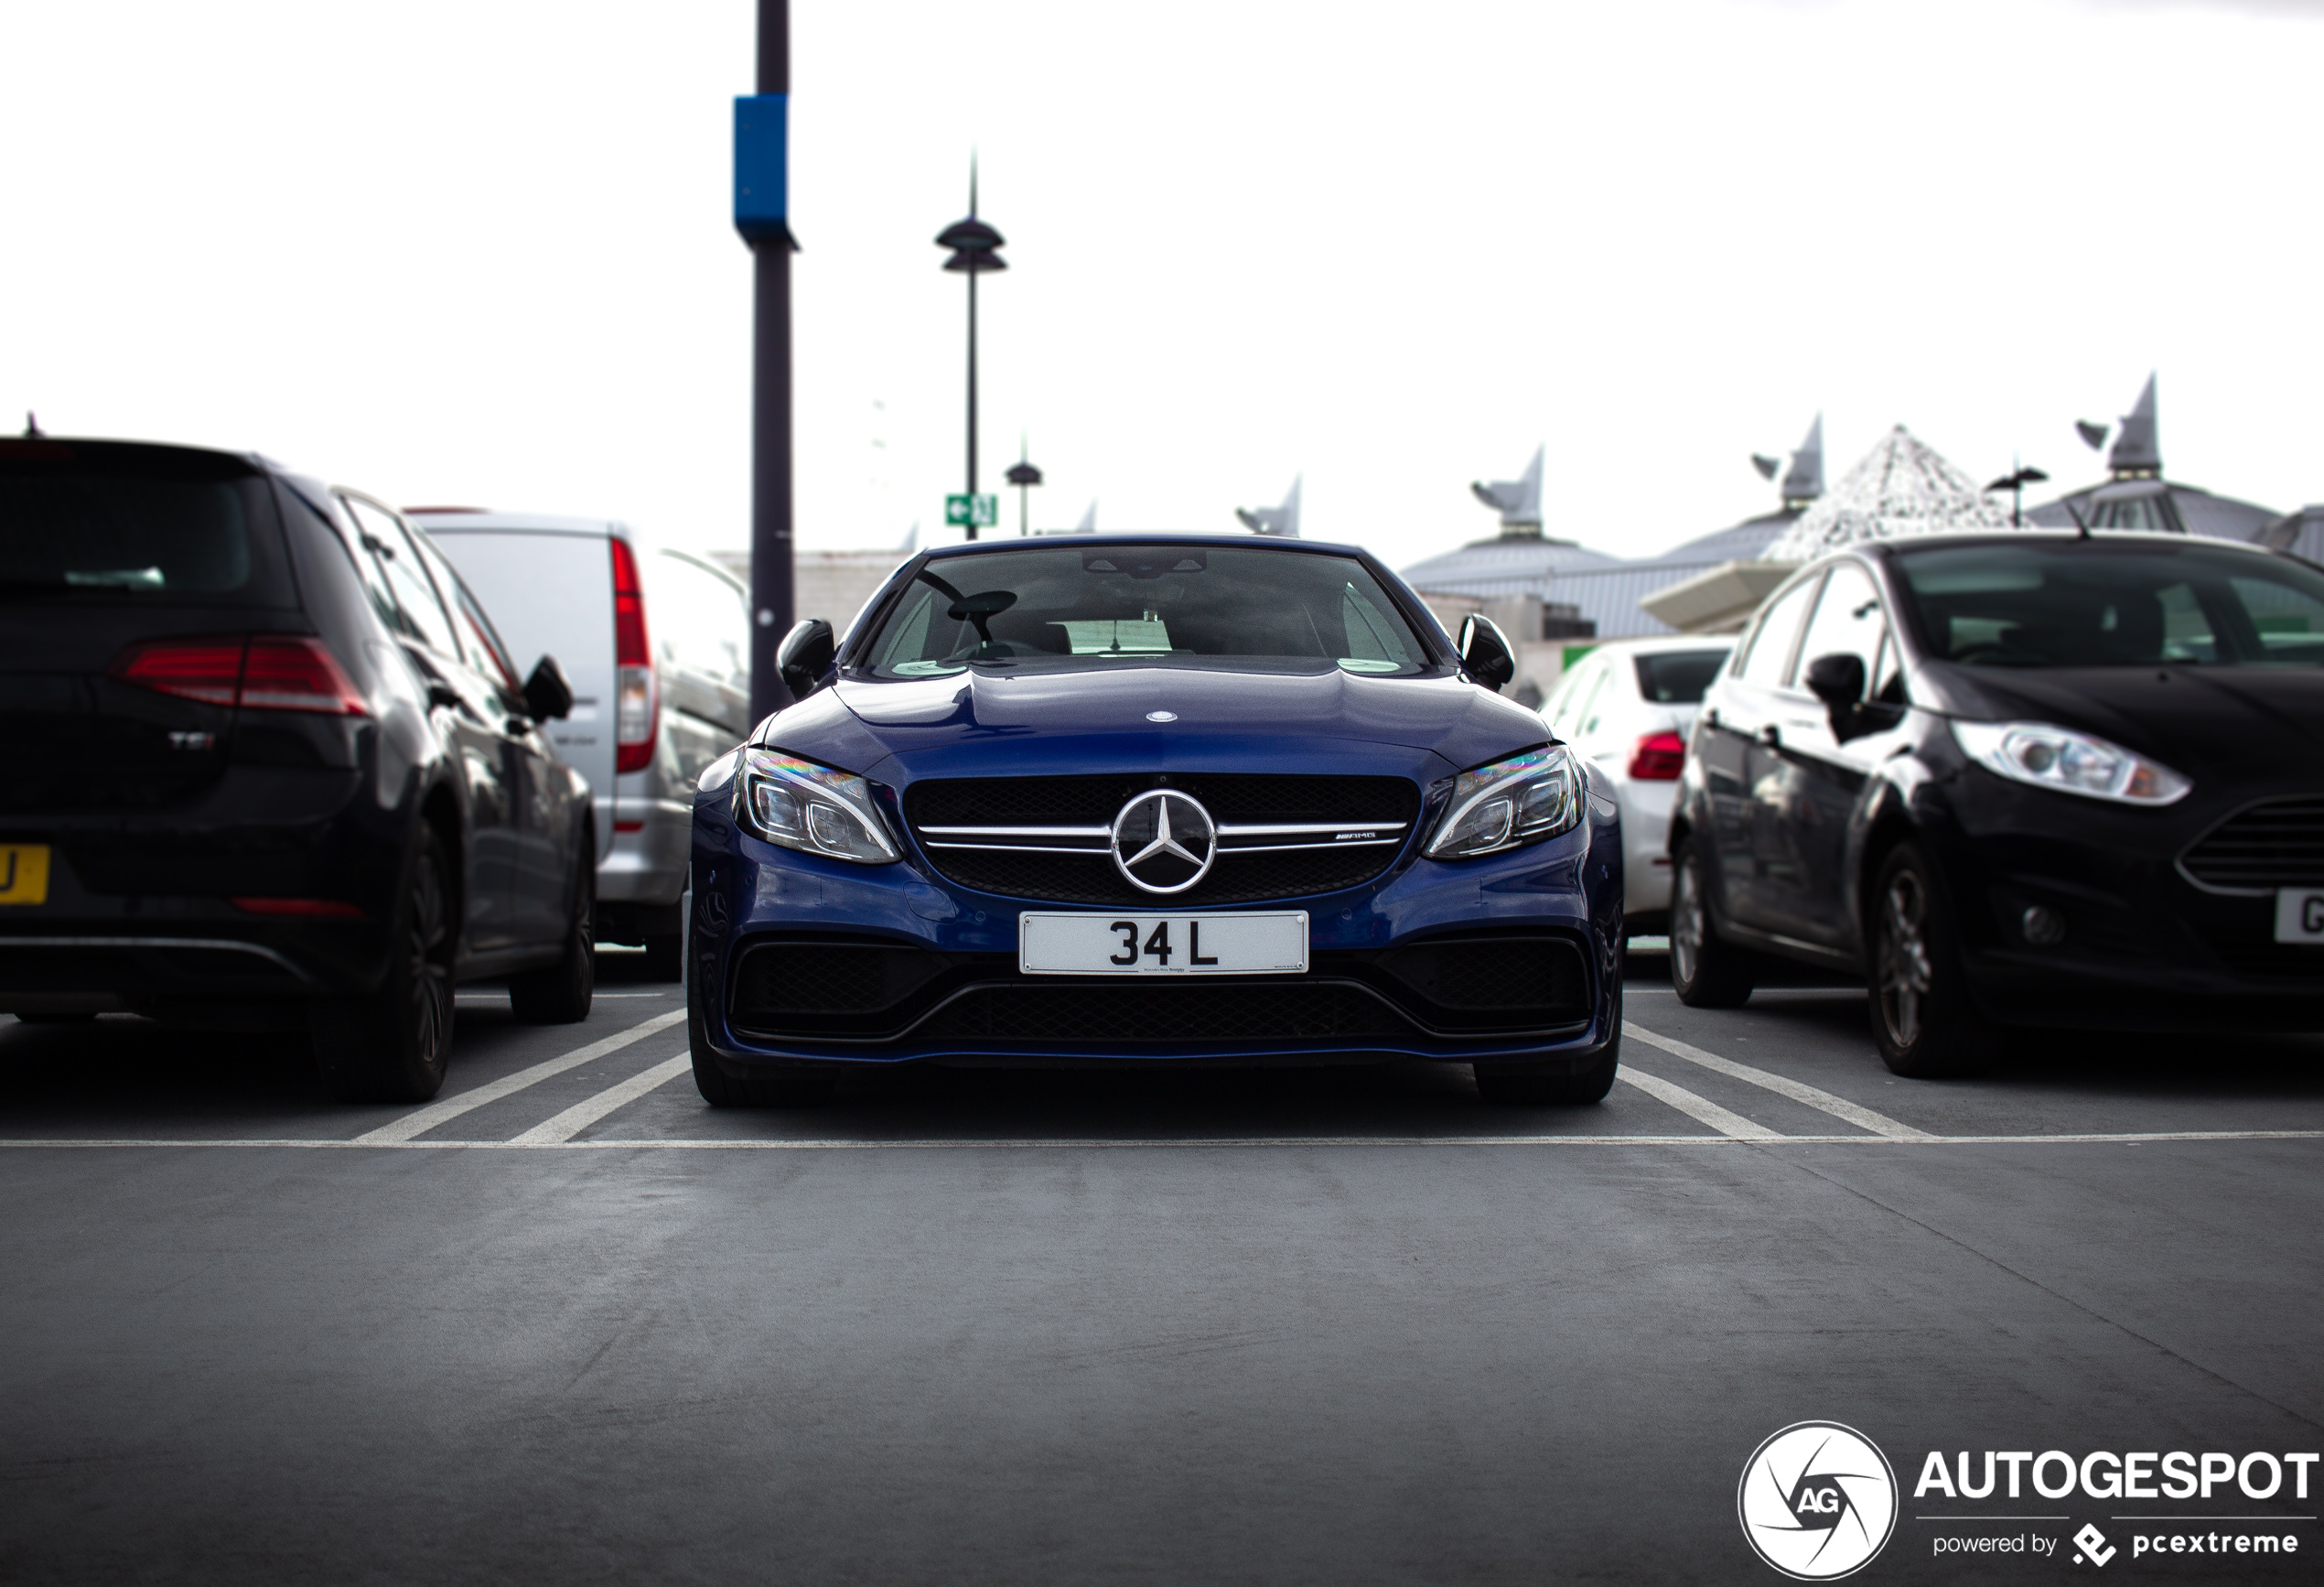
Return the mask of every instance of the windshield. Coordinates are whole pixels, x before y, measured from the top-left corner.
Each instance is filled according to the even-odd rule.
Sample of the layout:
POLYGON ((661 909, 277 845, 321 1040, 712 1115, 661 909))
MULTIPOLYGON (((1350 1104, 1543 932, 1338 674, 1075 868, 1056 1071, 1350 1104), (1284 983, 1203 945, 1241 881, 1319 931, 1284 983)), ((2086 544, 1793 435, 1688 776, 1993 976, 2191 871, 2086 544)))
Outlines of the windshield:
POLYGON ((1056 669, 1208 661, 1311 670, 1333 667, 1366 675, 1408 675, 1427 664, 1427 651, 1377 580, 1353 558, 1326 554, 1248 547, 1163 545, 1001 551, 931 559, 889 610, 860 663, 882 677, 907 678, 957 673, 972 664, 1056 669))
POLYGON ((2066 541, 2035 545, 1956 546, 1902 552, 1894 556, 1899 585, 1924 645, 1932 656, 1968 664, 2029 668, 2128 665, 2324 666, 2324 573, 2300 562, 2194 542, 2182 546, 2066 541))
POLYGON ((0 600, 113 602, 269 602, 277 595, 264 538, 274 531, 263 481, 227 459, 145 448, 30 443, 0 449, 0 600))

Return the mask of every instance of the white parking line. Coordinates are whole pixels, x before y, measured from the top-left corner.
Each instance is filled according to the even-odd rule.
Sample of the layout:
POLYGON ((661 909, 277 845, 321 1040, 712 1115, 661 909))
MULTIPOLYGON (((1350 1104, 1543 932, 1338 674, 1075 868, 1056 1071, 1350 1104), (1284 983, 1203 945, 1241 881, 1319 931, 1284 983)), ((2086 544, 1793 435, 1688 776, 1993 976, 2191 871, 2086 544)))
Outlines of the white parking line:
POLYGON ((1735 1140, 1778 1141, 1787 1138, 1667 1081, 1639 1071, 1625 1063, 1618 1070, 1618 1077, 1659 1100, 1684 1113, 1735 1140))
POLYGON ((685 1019, 683 1009, 656 1016, 556 1058, 534 1065, 474 1089, 426 1106, 353 1139, 350 1144, 368 1146, 402 1145, 447 1121, 630 1044, 685 1019))
POLYGON ((1933 1139, 1924 1132, 1810 1085, 1732 1061, 1625 1020, 1625 1035, 1714 1071, 1779 1094, 1881 1136, 1899 1141, 1933 1139))
POLYGON ((521 1146, 548 1146, 566 1143, 584 1129, 691 1069, 691 1053, 682 1053, 649 1068, 561 1112, 539 1125, 513 1138, 511 1144, 521 1146))
POLYGON ((577 1139, 535 1149, 519 1141, 415 1139, 372 1142, 359 1139, 0 1139, 0 1150, 238 1149, 481 1150, 1191 1150, 1318 1148, 1705 1147, 1758 1146, 1877 1148, 1946 1148, 1998 1146, 2125 1145, 2324 1139, 2324 1130, 2272 1130, 1931 1137, 1912 1140, 1862 1135, 1739 1137, 1726 1134, 1381 1137, 1358 1136, 1154 1139, 1090 1138, 1029 1139, 998 1138, 847 1139, 577 1139))

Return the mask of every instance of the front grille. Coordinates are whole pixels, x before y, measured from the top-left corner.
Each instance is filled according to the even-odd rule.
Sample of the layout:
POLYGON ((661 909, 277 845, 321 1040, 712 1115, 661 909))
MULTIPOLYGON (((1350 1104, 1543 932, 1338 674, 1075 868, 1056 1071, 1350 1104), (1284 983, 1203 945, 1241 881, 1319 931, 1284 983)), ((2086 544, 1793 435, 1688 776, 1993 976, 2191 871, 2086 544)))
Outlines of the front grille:
POLYGON ((2252 806, 2228 818, 2186 850, 2179 861, 2186 874, 2200 884, 2220 890, 2262 891, 2287 886, 2324 886, 2324 798, 2285 799, 2252 806))
POLYGON ((914 783, 905 794, 906 816, 935 869, 961 886, 1010 897, 1089 904, 1180 908, 1260 901, 1312 895, 1361 886, 1385 872, 1404 847, 1420 810, 1420 791, 1407 779, 1237 773, 934 780, 914 783), (1103 835, 1124 804, 1140 793, 1166 785, 1200 801, 1222 829, 1217 859, 1200 883, 1182 893, 1153 895, 1132 885, 1114 865, 1103 835), (1080 829, 1072 836, 1018 835, 987 830, 968 837, 928 828, 1056 827, 1080 829), (1304 826, 1318 828, 1312 835, 1235 834, 1234 826, 1304 826), (1340 832, 1377 835, 1342 841, 1340 832))
POLYGON ((927 1035, 956 1041, 1099 1042, 1114 1044, 1200 1041, 1233 1042, 1408 1037, 1413 1028, 1376 997, 1359 986, 1331 981, 1288 980, 1270 985, 1164 984, 987 985, 972 988, 942 1009, 926 1029, 927 1035))

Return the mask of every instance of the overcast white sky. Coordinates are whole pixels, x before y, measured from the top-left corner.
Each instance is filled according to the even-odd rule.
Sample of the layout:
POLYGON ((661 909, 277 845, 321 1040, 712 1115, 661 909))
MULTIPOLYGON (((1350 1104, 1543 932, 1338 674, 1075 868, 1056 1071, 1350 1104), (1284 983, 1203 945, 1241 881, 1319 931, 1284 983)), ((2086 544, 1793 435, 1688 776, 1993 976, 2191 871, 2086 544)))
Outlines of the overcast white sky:
MULTIPOLYGON (((1399 566, 1492 530, 1466 482, 1512 475, 1547 441, 1551 531, 1626 556, 1655 551, 1773 504, 1747 455, 1789 451, 1821 408, 1834 478, 1899 420, 1981 478, 2022 457, 2068 483, 2097 474, 2071 422, 2115 416, 2157 368, 2169 473, 2284 509, 2324 499, 2316 109, 2324 5, 2113 0, 1664 0, 1658 4, 901 4, 794 0, 792 152, 801 544, 894 545, 917 519, 931 540, 963 470, 963 287, 930 239, 963 211, 971 146, 1012 268, 984 285, 987 487, 1028 438, 1050 483, 1033 496, 1036 524, 1070 524, 1096 498, 1102 528, 1230 526, 1232 507, 1271 503, 1304 470, 1307 534, 1364 542, 1399 566)), ((49 430, 249 447, 395 500, 620 515, 682 545, 748 541, 749 257, 730 229, 730 97, 753 87, 750 0, 682 3, 0 0, 0 415, 35 408, 49 430)))

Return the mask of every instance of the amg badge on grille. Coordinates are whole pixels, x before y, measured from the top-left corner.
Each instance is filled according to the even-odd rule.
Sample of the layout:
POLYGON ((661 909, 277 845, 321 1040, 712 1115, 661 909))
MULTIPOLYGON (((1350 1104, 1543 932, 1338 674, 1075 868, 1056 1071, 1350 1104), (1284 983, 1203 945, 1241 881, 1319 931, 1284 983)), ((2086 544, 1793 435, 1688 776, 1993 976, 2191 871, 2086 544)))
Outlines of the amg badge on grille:
POLYGON ((1122 807, 1111 826, 1111 848, 1116 867, 1132 884, 1151 894, 1174 894, 1192 888, 1208 872, 1217 854, 1217 827, 1206 808, 1190 796, 1172 790, 1155 790, 1137 795, 1122 807))

